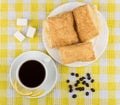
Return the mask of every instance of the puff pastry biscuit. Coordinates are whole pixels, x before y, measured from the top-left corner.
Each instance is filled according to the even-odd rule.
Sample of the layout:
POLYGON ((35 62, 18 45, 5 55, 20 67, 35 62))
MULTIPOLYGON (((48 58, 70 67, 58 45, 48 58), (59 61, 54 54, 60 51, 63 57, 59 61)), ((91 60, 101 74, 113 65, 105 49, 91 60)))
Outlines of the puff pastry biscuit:
POLYGON ((60 47, 60 52, 62 60, 63 63, 66 64, 71 63, 77 61, 91 61, 95 59, 95 56, 94 51, 92 45, 92 43, 90 42, 86 42, 84 43, 79 44, 75 45, 72 45, 68 46, 60 47))
POLYGON ((46 27, 46 31, 48 42, 50 48, 54 48, 62 46, 69 45, 76 43, 80 40, 79 39, 76 32, 74 28, 74 21, 72 12, 64 12, 66 13, 59 14, 53 17, 47 17, 49 18, 45 21, 47 22, 44 22, 44 26, 46 27))
POLYGON ((99 34, 100 30, 100 22, 99 17, 97 13, 97 9, 94 7, 88 4, 87 4, 85 5, 84 5, 74 9, 73 12, 73 13, 75 20, 76 24, 77 32, 82 43, 83 42, 87 41, 95 37, 99 34))

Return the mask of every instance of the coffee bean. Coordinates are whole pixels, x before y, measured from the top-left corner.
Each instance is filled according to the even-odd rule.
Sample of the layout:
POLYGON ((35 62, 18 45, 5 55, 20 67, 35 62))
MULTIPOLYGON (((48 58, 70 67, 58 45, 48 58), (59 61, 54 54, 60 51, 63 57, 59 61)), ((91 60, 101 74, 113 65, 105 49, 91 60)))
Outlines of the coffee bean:
POLYGON ((78 79, 81 81, 84 79, 80 78, 78 79))
POLYGON ((86 78, 89 80, 92 78, 90 77, 86 78))
POLYGON ((72 85, 69 85, 69 88, 72 88, 72 85))
POLYGON ((90 73, 86 73, 87 77, 90 77, 90 73))
POLYGON ((85 78, 83 75, 82 79, 84 80, 85 78))
POLYGON ((87 97, 89 94, 89 92, 84 93, 86 94, 87 97))
POLYGON ((87 86, 85 87, 89 87, 89 84, 88 83, 84 84, 87 86))
POLYGON ((90 89, 92 90, 90 91, 95 92, 95 89, 93 88, 90 89))
POLYGON ((76 77, 79 77, 79 75, 80 74, 76 73, 76 77))
POLYGON ((69 92, 72 92, 73 90, 74 89, 70 89, 69 92))
POLYGON ((78 84, 81 82, 78 80, 75 82, 78 84))
POLYGON ((94 81, 94 79, 92 79, 91 82, 92 84, 94 81))
POLYGON ((85 88, 84 87, 80 87, 82 88, 80 89, 84 91, 85 88))
POLYGON ((79 87, 75 88, 75 90, 83 91, 84 89, 84 87, 79 87))
POLYGON ((65 81, 68 83, 71 81, 69 80, 65 81))
POLYGON ((70 74, 73 76, 76 74, 72 73, 70 74))
POLYGON ((73 93, 72 98, 76 98, 77 96, 78 95, 74 94, 73 93))
POLYGON ((86 81, 83 81, 82 83, 83 85, 86 84, 86 81))
POLYGON ((79 85, 76 83, 73 85, 77 87, 79 85))
POLYGON ((78 79, 80 80, 81 81, 82 81, 86 78, 84 76, 78 79))
POLYGON ((81 87, 77 87, 77 88, 74 89, 76 90, 81 90, 81 87))
POLYGON ((79 87, 79 91, 82 91, 81 87, 79 87))
POLYGON ((87 79, 90 80, 91 78, 90 73, 85 74, 87 75, 87 79))
POLYGON ((75 88, 75 90, 78 90, 78 88, 75 88))
POLYGON ((75 88, 75 90, 79 90, 79 88, 75 88))

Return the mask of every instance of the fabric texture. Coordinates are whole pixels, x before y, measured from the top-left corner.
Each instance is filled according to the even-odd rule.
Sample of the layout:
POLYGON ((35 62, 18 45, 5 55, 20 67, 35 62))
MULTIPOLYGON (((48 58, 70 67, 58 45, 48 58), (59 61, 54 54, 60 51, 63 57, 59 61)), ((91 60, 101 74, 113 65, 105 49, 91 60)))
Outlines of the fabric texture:
POLYGON ((58 79, 57 83, 54 88, 49 94, 42 98, 38 99, 31 99, 23 97, 22 97, 15 92, 10 84, 8 76, 10 65, 12 62, 17 56, 25 51, 34 50, 38 50, 47 53, 42 42, 42 23, 43 21, 52 10, 56 7, 62 4, 73 1, 77 0, 0 0, 0 105, 120 105, 120 0, 79 0, 77 1, 83 2, 91 3, 96 5, 98 9, 102 14, 105 18, 108 24, 109 30, 109 40, 108 45, 105 51, 102 55, 97 61, 90 65, 84 67, 72 68, 61 65, 57 63, 58 73, 58 79), (92 74, 92 76, 95 80, 95 83, 91 86, 94 87, 96 91, 92 94, 89 96, 85 96, 84 93, 78 93, 78 97, 74 99, 72 98, 68 91, 68 86, 66 83, 67 78, 68 80, 69 74, 72 72, 77 72, 81 75, 83 75, 88 72, 92 74), (32 39, 26 38, 22 43, 17 40, 13 35, 16 31, 16 30, 20 30, 24 33, 26 32, 26 28, 16 26, 16 19, 22 17, 29 19, 29 25, 30 25, 37 28, 37 31, 34 38, 32 39))

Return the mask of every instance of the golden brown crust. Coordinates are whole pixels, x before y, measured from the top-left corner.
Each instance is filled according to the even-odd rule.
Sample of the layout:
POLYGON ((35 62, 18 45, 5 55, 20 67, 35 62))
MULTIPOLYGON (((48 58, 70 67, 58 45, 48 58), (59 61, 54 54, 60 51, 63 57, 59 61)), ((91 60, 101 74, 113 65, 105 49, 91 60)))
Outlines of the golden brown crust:
POLYGON ((61 47, 60 49, 61 59, 62 57, 62 62, 65 64, 72 63, 76 61, 91 61, 95 59, 95 55, 93 50, 92 43, 90 42, 85 42, 85 43, 74 45, 61 47))
POLYGON ((47 20, 44 20, 43 22, 44 34, 46 37, 46 39, 50 48, 52 48, 51 36, 50 38, 49 34, 48 28, 49 30, 49 28, 47 20))
POLYGON ((94 6, 92 6, 94 14, 95 22, 96 22, 96 26, 100 34, 102 28, 101 25, 100 21, 100 17, 97 10, 97 8, 94 4, 94 6))
POLYGON ((98 23, 97 21, 98 19, 96 11, 94 9, 96 8, 94 8, 88 4, 81 6, 73 10, 73 13, 75 20, 77 28, 77 32, 79 35, 79 39, 80 37, 81 42, 84 42, 89 40, 93 38, 99 34, 98 23))
POLYGON ((50 47, 52 48, 68 45, 70 45, 78 42, 79 40, 77 36, 76 32, 74 28, 74 23, 73 16, 72 12, 68 12, 64 13, 57 15, 53 17, 49 17, 47 20, 47 28, 48 42, 50 47))

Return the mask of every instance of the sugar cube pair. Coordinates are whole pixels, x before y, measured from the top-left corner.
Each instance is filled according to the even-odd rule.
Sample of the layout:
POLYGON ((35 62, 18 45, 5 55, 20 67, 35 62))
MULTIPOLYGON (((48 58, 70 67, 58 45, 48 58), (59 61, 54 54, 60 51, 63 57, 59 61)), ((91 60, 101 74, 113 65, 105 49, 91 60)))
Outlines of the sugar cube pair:
MULTIPOLYGON (((29 26, 27 31, 26 36, 30 38, 33 38, 36 31, 36 28, 29 26)), ((24 18, 18 18, 17 21, 17 26, 27 26, 28 24, 28 20, 24 18)), ((25 38, 25 37, 20 31, 16 31, 18 32, 15 32, 14 36, 20 41, 22 42, 25 38)))

